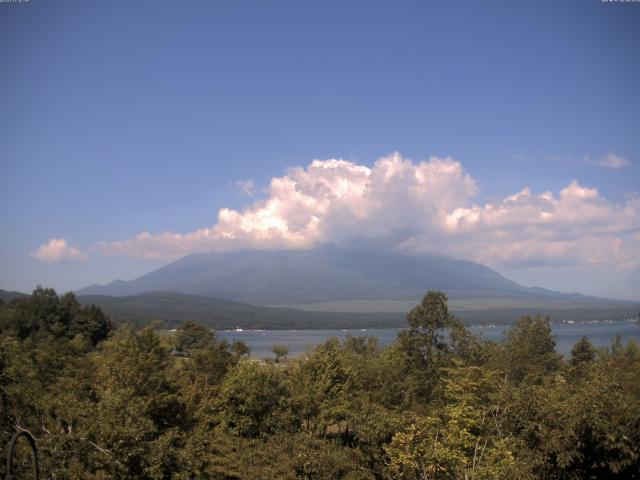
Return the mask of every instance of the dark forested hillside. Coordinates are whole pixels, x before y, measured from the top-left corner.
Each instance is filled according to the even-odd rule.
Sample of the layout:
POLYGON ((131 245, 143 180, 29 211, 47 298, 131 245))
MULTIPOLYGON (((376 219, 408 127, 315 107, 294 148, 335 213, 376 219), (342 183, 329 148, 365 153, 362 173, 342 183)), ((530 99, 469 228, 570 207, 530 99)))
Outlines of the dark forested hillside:
POLYGON ((20 298, 28 296, 27 294, 22 293, 14 291, 8 291, 0 289, 0 301, 4 302, 8 302, 16 298, 20 298))
MULTIPOLYGON (((430 291, 406 317, 405 327, 391 346, 382 349, 372 337, 349 337, 343 342, 332 338, 299 359, 286 359, 286 348, 273 346, 278 360, 253 361, 245 344, 223 342, 209 328, 187 321, 176 333, 126 326, 112 330, 111 323, 98 307, 81 307, 71 293, 61 296, 49 289, 38 289, 32 296, 0 305, 0 441, 4 445, 16 430, 27 429, 37 440, 43 478, 96 479, 320 479, 325 480, 428 479, 636 479, 640 477, 640 348, 634 340, 625 345, 618 339, 599 351, 585 338, 578 341, 567 361, 558 355, 547 317, 522 317, 507 333, 502 343, 486 342, 472 335, 449 311, 445 294, 430 291)), ((23 478, 30 465, 25 451, 17 452, 18 478, 23 478)))
MULTIPOLYGON (((276 308, 252 305, 208 297, 167 292, 151 292, 142 294, 120 297, 96 295, 84 295, 76 297, 82 305, 95 304, 105 311, 116 324, 131 323, 140 326, 156 320, 169 329, 176 327, 188 320, 196 321, 217 329, 241 328, 248 329, 316 329, 379 328, 400 327, 404 325, 405 314, 400 312, 358 313, 307 311, 290 308, 276 308)), ((458 318, 468 324, 511 324, 521 316, 527 314, 552 315, 555 321, 621 320, 634 316, 638 310, 638 305, 622 306, 594 305, 588 308, 563 308, 559 309, 523 307, 519 308, 453 310, 458 318)))
POLYGON ((143 294, 121 297, 94 295, 84 295, 78 297, 79 302, 85 305, 95 304, 108 313, 115 322, 142 325, 154 321, 160 321, 167 329, 179 326, 186 320, 196 321, 217 329, 241 328, 250 329, 313 329, 393 327, 402 325, 404 316, 399 313, 345 313, 311 312, 292 309, 257 306, 214 298, 168 292, 151 292, 143 294))

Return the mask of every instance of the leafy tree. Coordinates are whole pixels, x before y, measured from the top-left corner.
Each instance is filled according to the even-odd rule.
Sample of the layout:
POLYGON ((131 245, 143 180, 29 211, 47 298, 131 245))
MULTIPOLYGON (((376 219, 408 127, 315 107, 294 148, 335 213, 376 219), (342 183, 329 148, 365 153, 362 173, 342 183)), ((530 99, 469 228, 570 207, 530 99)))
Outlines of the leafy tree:
POLYGON ((285 358, 288 355, 289 351, 289 347, 285 345, 274 345, 271 349, 275 356, 275 363, 279 363, 281 359, 285 358))
POLYGON ((177 344, 176 347, 179 351, 188 352, 198 349, 202 349, 213 344, 215 337, 214 332, 209 328, 196 322, 186 321, 178 331, 176 339, 177 344))
POLYGON ((485 364, 490 353, 489 352, 490 346, 485 342, 483 342, 476 336, 458 320, 453 318, 450 323, 450 331, 451 347, 455 356, 465 364, 471 366, 477 366, 485 364))
POLYGON ((409 326, 393 344, 383 349, 370 337, 332 338, 302 357, 277 365, 272 361, 248 360, 246 344, 222 341, 207 327, 188 321, 174 336, 150 326, 139 330, 126 326, 113 331, 108 317, 95 307, 82 307, 73 294, 57 295, 54 290, 38 287, 31 296, 0 305, 0 442, 6 443, 16 428, 28 428, 37 438, 44 478, 97 479, 208 478, 230 480, 261 478, 296 479, 473 479, 512 478, 574 480, 585 478, 635 479, 640 471, 640 348, 637 342, 617 339, 598 351, 584 338, 577 342, 568 363, 557 356, 548 318, 528 317, 519 320, 500 343, 483 342, 448 313, 445 294, 430 291, 408 317, 409 326), (175 356, 174 347, 187 354, 175 356))
POLYGON ((229 344, 225 341, 219 341, 214 337, 213 342, 203 348, 191 350, 188 358, 178 363, 174 368, 175 372, 181 383, 181 393, 183 400, 194 419, 208 424, 212 422, 211 418, 215 415, 216 407, 216 399, 220 389, 220 385, 233 365, 237 364, 239 358, 230 351, 229 344))
POLYGON ((296 364, 291 373, 292 404, 299 420, 306 430, 321 435, 325 435, 330 426, 336 429, 340 428, 339 424, 345 421, 348 412, 351 407, 351 402, 354 397, 354 385, 357 375, 354 365, 342 349, 338 338, 332 337, 323 344, 319 346, 303 361, 296 364))
POLYGON ((526 445, 518 455, 533 466, 539 478, 553 478, 577 480, 584 478, 636 479, 640 470, 640 418, 637 408, 631 406, 638 403, 625 394, 623 388, 611 377, 596 370, 588 377, 574 383, 571 377, 558 376, 547 379, 543 384, 524 385, 512 391, 509 400, 509 430, 526 445))
POLYGON ((72 318, 69 328, 69 336, 81 335, 85 337, 94 345, 106 339, 112 330, 112 325, 109 317, 104 314, 100 308, 94 305, 89 305, 79 310, 72 318))
POLYGON ((371 480, 375 478, 369 470, 366 457, 357 449, 346 447, 335 442, 322 439, 307 433, 296 433, 286 434, 278 433, 265 439, 252 439, 242 442, 237 448, 238 453, 237 462, 238 478, 249 479, 281 479, 285 480, 306 479, 329 480, 339 479, 352 480, 371 480))
POLYGON ((498 382, 496 376, 477 367, 448 369, 447 377, 444 381, 444 401, 441 407, 424 416, 412 415, 408 426, 394 436, 392 441, 385 449, 389 457, 389 477, 403 479, 464 479, 478 478, 487 479, 518 478, 526 474, 526 467, 517 463, 515 455, 515 442, 501 428, 502 410, 492 402, 496 399, 491 394, 498 382))
POLYGON ((549 317, 536 316, 535 318, 524 316, 518 320, 512 328, 506 332, 502 347, 504 354, 502 366, 509 379, 515 382, 521 382, 528 377, 532 381, 539 381, 542 377, 558 370, 560 366, 560 357, 555 350, 555 341, 551 331, 550 321, 549 317))
POLYGON ((586 336, 582 336, 575 344, 571 351, 571 359, 570 363, 575 366, 591 363, 595 358, 596 350, 586 336))
POLYGON ((440 369, 447 364, 450 350, 447 340, 448 331, 454 323, 454 318, 448 313, 447 297, 443 292, 431 291, 425 295, 420 303, 407 316, 409 328, 401 332, 398 339, 402 350, 404 354, 408 372, 407 377, 407 387, 408 396, 411 402, 427 403, 433 394, 439 379, 440 369))
POLYGON ((272 365, 262 365, 252 362, 241 362, 230 371, 221 386, 218 398, 218 412, 217 419, 221 425, 234 434, 247 437, 256 437, 262 434, 274 433, 285 414, 288 395, 282 370, 272 365))
POLYGON ((202 479, 221 480, 239 480, 245 478, 282 478, 275 476, 271 477, 267 476, 246 476, 242 474, 244 465, 248 460, 239 456, 246 448, 247 440, 232 435, 218 427, 213 427, 204 422, 199 422, 190 430, 183 447, 179 449, 180 463, 180 469, 171 477, 180 480, 202 479))
POLYGON ((36 340, 48 337, 63 339, 71 339, 77 335, 82 335, 89 339, 93 345, 107 338, 112 329, 111 321, 99 308, 93 305, 82 308, 74 294, 70 292, 59 297, 53 289, 38 287, 33 292, 31 296, 14 300, 0 311, 0 331, 5 335, 10 335, 22 340, 29 338, 36 340))
POLYGON ((231 347, 231 350, 237 357, 250 356, 250 348, 245 342, 237 340, 233 340, 231 347))
POLYGON ((177 448, 181 443, 180 429, 185 426, 185 408, 178 394, 178 386, 170 374, 171 355, 168 347, 162 343, 160 336, 149 326, 138 333, 129 327, 123 327, 104 345, 96 360, 99 365, 96 374, 96 393, 98 400, 95 413, 96 420, 90 433, 90 438, 104 453, 100 467, 111 476, 121 478, 164 478, 177 467, 177 448))

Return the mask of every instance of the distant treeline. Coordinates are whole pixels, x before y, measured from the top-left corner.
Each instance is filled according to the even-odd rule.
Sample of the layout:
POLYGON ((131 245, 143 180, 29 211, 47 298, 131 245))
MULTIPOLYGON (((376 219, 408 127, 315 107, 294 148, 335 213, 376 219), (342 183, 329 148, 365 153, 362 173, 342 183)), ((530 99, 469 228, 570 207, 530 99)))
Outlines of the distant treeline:
MULTIPOLYGON (((350 329, 373 328, 400 328, 406 324, 406 313, 396 312, 358 313, 307 311, 290 308, 278 308, 241 303, 216 298, 170 292, 151 292, 122 297, 99 295, 81 295, 76 299, 83 306, 96 305, 111 318, 114 325, 130 324, 139 327, 156 322, 169 329, 178 328, 186 321, 194 321, 219 330, 236 328, 251 329, 350 329)), ((540 308, 505 308, 452 310, 457 318, 468 325, 496 324, 501 325, 510 325, 523 315, 550 315, 555 322, 571 321, 595 321, 610 320, 617 321, 637 316, 640 306, 632 304, 621 306, 594 303, 590 306, 554 308, 547 308, 543 301, 540 308)), ((29 296, 16 292, 0 291, 0 299, 6 302, 29 296)))
MULTIPOLYGON (((168 328, 177 328, 186 320, 199 322, 216 329, 229 329, 238 327, 246 329, 322 329, 397 328, 406 325, 406 313, 395 312, 377 313, 354 313, 307 311, 251 305, 213 298, 167 292, 153 292, 125 297, 99 296, 79 296, 79 302, 85 305, 96 304, 108 314, 116 324, 128 323, 141 326, 154 321, 160 321, 168 328)), ((640 308, 638 305, 620 306, 604 306, 595 304, 588 307, 555 309, 541 308, 534 310, 524 308, 476 309, 454 312, 459 319, 467 324, 512 324, 523 315, 549 315, 557 322, 565 321, 620 320, 636 316, 640 308)))
POLYGON ((109 314, 116 324, 129 324, 140 326, 153 322, 160 322, 167 328, 179 328, 186 320, 195 321, 216 329, 229 329, 238 327, 246 329, 311 329, 374 328, 400 327, 404 325, 405 313, 349 313, 311 312, 292 309, 257 306, 214 298, 166 292, 153 292, 139 295, 123 297, 101 296, 79 296, 79 302, 86 305, 95 304, 109 314))
MULTIPOLYGON (((173 334, 151 327, 122 326, 117 329, 99 307, 81 305, 72 293, 59 296, 52 290, 38 288, 31 296, 0 303, 0 440, 4 445, 17 429, 26 429, 36 437, 44 478, 87 479, 281 479, 348 480, 401 479, 632 479, 640 477, 640 347, 633 340, 624 346, 618 338, 604 349, 595 349, 585 337, 577 342, 568 361, 557 355, 548 317, 524 317, 517 321, 499 344, 478 339, 448 311, 446 295, 432 291, 406 316, 404 329, 393 344, 382 349, 372 337, 351 337, 342 342, 332 338, 299 359, 286 360, 286 349, 274 348, 278 361, 253 362, 244 343, 220 340, 209 328, 189 321, 173 334)), ((17 456, 19 478, 28 478, 29 456, 23 451, 17 456)))

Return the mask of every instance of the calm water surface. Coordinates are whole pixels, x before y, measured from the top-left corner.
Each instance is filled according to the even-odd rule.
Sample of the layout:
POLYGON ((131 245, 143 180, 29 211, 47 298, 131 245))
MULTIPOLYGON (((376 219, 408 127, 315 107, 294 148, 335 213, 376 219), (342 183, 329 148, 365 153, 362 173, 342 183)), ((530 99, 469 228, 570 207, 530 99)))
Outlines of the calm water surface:
MULTIPOLYGON (((287 345, 290 350, 290 356, 298 356, 333 336, 343 339, 348 335, 355 336, 370 336, 377 337, 380 344, 384 346, 390 344, 395 340, 400 329, 396 328, 391 329, 341 330, 272 330, 218 331, 218 335, 230 341, 237 340, 243 340, 251 349, 251 356, 260 358, 273 356, 271 347, 277 344, 287 345)), ((574 344, 581 336, 586 335, 597 348, 610 343, 614 336, 621 335, 624 343, 633 337, 640 342, 640 326, 633 323, 613 323, 611 324, 560 324, 551 326, 556 339, 556 348, 559 353, 568 356, 574 344)), ((502 339, 503 333, 510 326, 471 326, 471 331, 485 339, 498 341, 502 339)))

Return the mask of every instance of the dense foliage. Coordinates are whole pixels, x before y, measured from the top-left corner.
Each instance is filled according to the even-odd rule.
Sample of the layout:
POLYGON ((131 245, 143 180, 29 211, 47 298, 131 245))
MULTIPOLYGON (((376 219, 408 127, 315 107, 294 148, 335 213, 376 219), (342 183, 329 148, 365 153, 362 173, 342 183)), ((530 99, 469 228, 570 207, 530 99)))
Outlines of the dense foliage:
POLYGON ((548 318, 521 318, 498 344, 479 340, 448 312, 445 295, 430 291, 408 316, 408 327, 390 347, 380 348, 374 338, 362 337, 329 340, 300 359, 287 358, 286 346, 273 347, 278 362, 252 360, 245 345, 221 341, 208 328, 189 322, 173 334, 149 327, 138 330, 125 326, 115 330, 97 307, 80 307, 72 294, 57 296, 53 290, 37 289, 31 297, 13 300, 0 306, 0 440, 4 445, 17 428, 27 429, 36 437, 45 478, 96 479, 172 478, 251 479, 530 479, 640 478, 640 349, 634 341, 624 345, 618 340, 598 351, 584 338, 578 342, 567 362, 556 354, 548 318))

